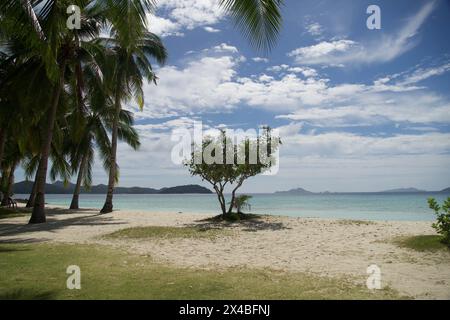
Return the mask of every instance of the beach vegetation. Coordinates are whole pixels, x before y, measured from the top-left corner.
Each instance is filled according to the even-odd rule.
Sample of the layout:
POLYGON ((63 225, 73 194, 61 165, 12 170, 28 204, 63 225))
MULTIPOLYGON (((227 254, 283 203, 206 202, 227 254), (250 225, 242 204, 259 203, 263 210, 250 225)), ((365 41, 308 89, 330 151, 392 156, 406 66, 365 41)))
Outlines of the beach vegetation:
POLYGON ((444 202, 442 206, 438 204, 434 198, 429 198, 428 201, 429 206, 435 213, 436 217, 436 221, 432 225, 436 232, 442 236, 441 241, 445 244, 450 247, 450 196, 444 202))
POLYGON ((249 201, 252 197, 253 196, 247 195, 238 195, 240 196, 236 196, 233 203, 229 203, 236 209, 237 214, 242 214, 242 210, 244 209, 247 210, 251 210, 251 205, 249 201))
POLYGON ((177 227, 159 226, 146 226, 144 227, 135 227, 119 230, 107 235, 106 238, 119 239, 123 238, 128 239, 175 239, 180 238, 203 239, 214 239, 220 236, 229 235, 228 231, 223 229, 192 226, 177 227))
POLYGON ((412 249, 418 251, 433 251, 440 250, 444 249, 445 250, 449 248, 443 242, 443 237, 439 235, 416 235, 418 236, 403 237, 396 239, 395 243, 402 247, 412 249))

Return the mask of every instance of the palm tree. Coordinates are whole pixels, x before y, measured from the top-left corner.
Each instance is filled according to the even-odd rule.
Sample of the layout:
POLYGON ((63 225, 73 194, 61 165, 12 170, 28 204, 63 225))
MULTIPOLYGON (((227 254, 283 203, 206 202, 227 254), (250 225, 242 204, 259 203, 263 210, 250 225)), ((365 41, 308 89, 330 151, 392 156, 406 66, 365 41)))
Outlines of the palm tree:
POLYGON ((117 143, 119 131, 119 118, 122 108, 122 103, 128 101, 134 96, 140 108, 144 107, 143 79, 156 83, 156 77, 153 71, 150 59, 153 58, 160 64, 164 63, 167 57, 167 52, 158 36, 146 31, 146 12, 151 6, 150 1, 144 1, 140 4, 135 1, 117 1, 123 3, 133 3, 133 6, 120 7, 114 8, 109 13, 112 25, 112 37, 109 39, 105 39, 105 46, 110 52, 108 61, 109 67, 105 69, 110 71, 105 74, 106 81, 110 84, 109 90, 114 94, 114 103, 115 113, 112 120, 111 149, 110 160, 111 166, 109 172, 108 189, 104 205, 100 213, 108 213, 113 211, 113 196, 117 175, 117 143), (124 16, 116 9, 125 9, 124 16), (124 25, 124 21, 130 22, 124 25))
POLYGON ((251 206, 249 202, 249 201, 252 197, 253 196, 245 195, 241 195, 236 197, 235 197, 234 201, 233 199, 232 207, 236 208, 238 214, 242 214, 242 209, 244 209, 251 210, 251 206))
MULTIPOLYGON (((83 63, 95 65, 95 54, 89 54, 90 49, 87 43, 98 36, 100 26, 110 24, 112 28, 113 39, 101 41, 109 53, 102 68, 108 87, 108 93, 113 99, 115 113, 110 123, 111 137, 111 147, 108 192, 102 212, 112 211, 112 199, 117 173, 117 140, 120 135, 120 119, 122 104, 135 97, 141 109, 144 105, 142 87, 143 78, 156 83, 156 77, 151 68, 150 58, 155 58, 158 63, 164 63, 167 54, 160 40, 146 30, 146 14, 154 9, 154 0, 107 0, 103 1, 89 0, 2 0, 0 4, 0 38, 15 43, 14 57, 7 60, 16 62, 19 72, 11 73, 17 78, 24 74, 28 80, 26 85, 7 86, 17 94, 21 92, 23 96, 41 96, 35 101, 46 101, 38 104, 41 108, 37 108, 28 101, 24 104, 31 109, 27 119, 34 124, 45 119, 45 129, 38 154, 39 163, 36 173, 35 185, 36 199, 30 223, 38 223, 45 222, 45 188, 48 162, 52 149, 55 127, 62 98, 65 94, 66 84, 75 78, 81 81, 80 67, 83 63), (67 18, 66 9, 70 5, 76 5, 82 8, 83 19, 82 30, 68 30, 65 23, 67 18), (49 90, 41 90, 43 84, 48 85, 49 90), (80 54, 80 48, 84 49, 84 54, 80 54), (23 92, 34 92, 27 95, 23 92)), ((219 0, 219 4, 225 9, 255 48, 267 51, 272 47, 280 29, 281 21, 280 9, 282 0, 219 0)), ((0 125, 0 163, 3 156, 2 145, 8 135, 4 127, 0 125)), ((24 97, 16 97, 15 104, 24 97)), ((81 102, 83 95, 77 95, 81 102)), ((5 101, 0 100, 0 106, 5 101)))
POLYGON ((9 142, 6 148, 5 155, 5 160, 3 161, 2 189, 3 197, 1 202, 1 206, 7 206, 7 200, 12 196, 15 173, 15 171, 21 159, 21 153, 19 147, 17 143, 13 141, 9 141, 9 142))
MULTIPOLYGON (((96 144, 106 170, 110 170, 111 166, 110 160, 111 148, 111 143, 108 137, 108 128, 109 124, 108 119, 111 119, 111 113, 114 113, 114 108, 103 108, 98 111, 90 114, 86 117, 86 125, 83 130, 83 135, 80 141, 76 144, 71 157, 72 168, 74 173, 78 171, 77 179, 70 207, 70 209, 79 209, 79 197, 82 183, 87 190, 91 185, 92 181, 92 167, 94 160, 94 148, 96 144)), ((138 135, 133 126, 133 115, 128 111, 122 110, 119 118, 118 135, 120 139, 124 141, 136 150, 140 144, 138 135)))
MULTIPOLYGON (((113 2, 118 6, 111 6, 112 0, 106 2, 110 7, 109 16, 115 33, 114 38, 107 46, 113 50, 115 55, 114 74, 110 79, 117 88, 113 89, 115 93, 116 116, 113 123, 112 134, 112 149, 110 161, 112 165, 109 174, 108 189, 106 199, 100 213, 108 213, 113 211, 113 196, 116 179, 117 141, 117 120, 121 107, 121 101, 129 99, 132 94, 138 101, 139 107, 143 107, 142 79, 146 77, 149 82, 156 82, 156 77, 152 70, 149 58, 153 56, 161 65, 166 59, 166 51, 158 37, 146 31, 146 13, 154 8, 152 1, 117 0, 113 2)), ((270 50, 279 32, 281 24, 281 16, 280 12, 281 0, 220 0, 219 3, 232 17, 253 46, 264 51, 270 50)))
MULTIPOLYGON (((47 70, 47 75, 53 82, 50 103, 46 113, 47 124, 46 133, 41 145, 39 164, 36 177, 36 192, 35 203, 30 221, 30 223, 41 223, 46 221, 45 212, 45 189, 48 161, 51 149, 57 112, 60 101, 61 94, 64 89, 66 69, 72 60, 76 57, 81 42, 98 35, 101 20, 99 16, 89 14, 96 12, 91 5, 93 1, 83 0, 69 0, 53 1, 37 0, 32 3, 32 10, 29 1, 17 3, 16 1, 4 1, 0 7, 0 13, 2 17, 2 25, 11 37, 18 39, 29 46, 30 50, 23 55, 22 60, 30 59, 33 55, 41 58, 47 70), (99 23, 82 23, 82 29, 75 32, 66 28, 66 21, 67 17, 66 10, 69 5, 77 5, 83 9, 84 21, 95 20, 99 23), (22 29, 17 29, 19 24, 22 29)), ((85 55, 86 59, 93 56, 85 55)))

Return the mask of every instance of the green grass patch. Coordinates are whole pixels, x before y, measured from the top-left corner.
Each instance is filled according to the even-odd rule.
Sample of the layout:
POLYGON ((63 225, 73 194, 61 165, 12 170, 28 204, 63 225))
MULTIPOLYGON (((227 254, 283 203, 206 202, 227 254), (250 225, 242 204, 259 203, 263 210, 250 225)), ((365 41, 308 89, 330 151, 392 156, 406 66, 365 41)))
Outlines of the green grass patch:
POLYGON ((394 242, 399 246, 420 251, 427 251, 446 250, 450 249, 442 242, 443 237, 438 235, 417 235, 419 236, 403 237, 395 240, 394 242))
POLYGON ((219 236, 227 235, 231 234, 227 231, 219 228, 205 228, 192 226, 182 227, 151 226, 141 227, 128 228, 116 231, 106 236, 108 238, 121 238, 144 239, 150 238, 169 239, 191 238, 196 239, 213 239, 219 236))
POLYGON ((30 210, 28 209, 16 209, 4 208, 0 208, 0 219, 12 218, 17 217, 25 216, 30 214, 30 210))
POLYGON ((237 268, 213 271, 188 268, 180 268, 156 263, 150 258, 131 254, 105 246, 58 244, 1 244, 0 249, 0 299, 395 299, 402 298, 391 288, 369 291, 364 284, 356 285, 347 279, 326 278, 299 273, 289 273, 252 269, 237 268), (67 275, 66 270, 69 265, 78 265, 81 270, 81 290, 70 290, 66 288, 67 275))

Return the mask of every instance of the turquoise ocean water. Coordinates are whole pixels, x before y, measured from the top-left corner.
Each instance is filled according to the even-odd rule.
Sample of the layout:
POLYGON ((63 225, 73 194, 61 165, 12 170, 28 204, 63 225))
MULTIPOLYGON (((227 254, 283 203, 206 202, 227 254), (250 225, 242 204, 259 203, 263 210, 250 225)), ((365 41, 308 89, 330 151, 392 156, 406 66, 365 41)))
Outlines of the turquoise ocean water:
MULTIPOLYGON (((440 202, 450 195, 442 194, 418 193, 416 194, 334 194, 300 195, 254 194, 251 200, 252 213, 280 215, 299 217, 311 217, 349 219, 388 220, 431 221, 435 219, 433 212, 429 209, 426 201, 428 197, 433 196, 440 202)), ((147 195, 119 194, 114 196, 114 209, 121 210, 138 210, 168 212, 197 213, 206 213, 215 214, 219 213, 219 205, 215 195, 147 195)), ((80 198, 80 206, 84 208, 101 208, 105 199, 105 195, 90 195, 82 194, 80 198)), ((71 195, 60 195, 48 194, 45 201, 50 204, 70 206, 71 195)), ((26 198, 26 195, 16 195, 15 198, 26 198)))

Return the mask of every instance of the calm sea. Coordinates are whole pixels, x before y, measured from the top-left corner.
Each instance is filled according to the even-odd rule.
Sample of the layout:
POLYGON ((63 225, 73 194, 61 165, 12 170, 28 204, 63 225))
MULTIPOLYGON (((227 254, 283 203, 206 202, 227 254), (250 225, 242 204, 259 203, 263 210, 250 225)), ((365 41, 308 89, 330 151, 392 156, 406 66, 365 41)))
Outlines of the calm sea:
MULTIPOLYGON (((336 194, 300 195, 254 194, 251 200, 251 213, 282 215, 298 217, 311 217, 349 219, 388 220, 430 221, 435 219, 434 213, 428 208, 427 198, 433 196, 440 202, 450 195, 442 194, 419 193, 415 194, 336 194)), ((114 208, 118 210, 138 210, 168 212, 197 213, 204 213, 217 214, 219 210, 219 205, 215 195, 147 195, 119 194, 114 196, 114 208)), ((90 195, 82 194, 80 198, 80 207, 89 208, 101 208, 105 199, 105 195, 90 195)), ((46 203, 57 205, 70 206, 71 195, 49 195, 46 196, 46 203)), ((15 198, 26 198, 26 195, 16 195, 15 198)))

